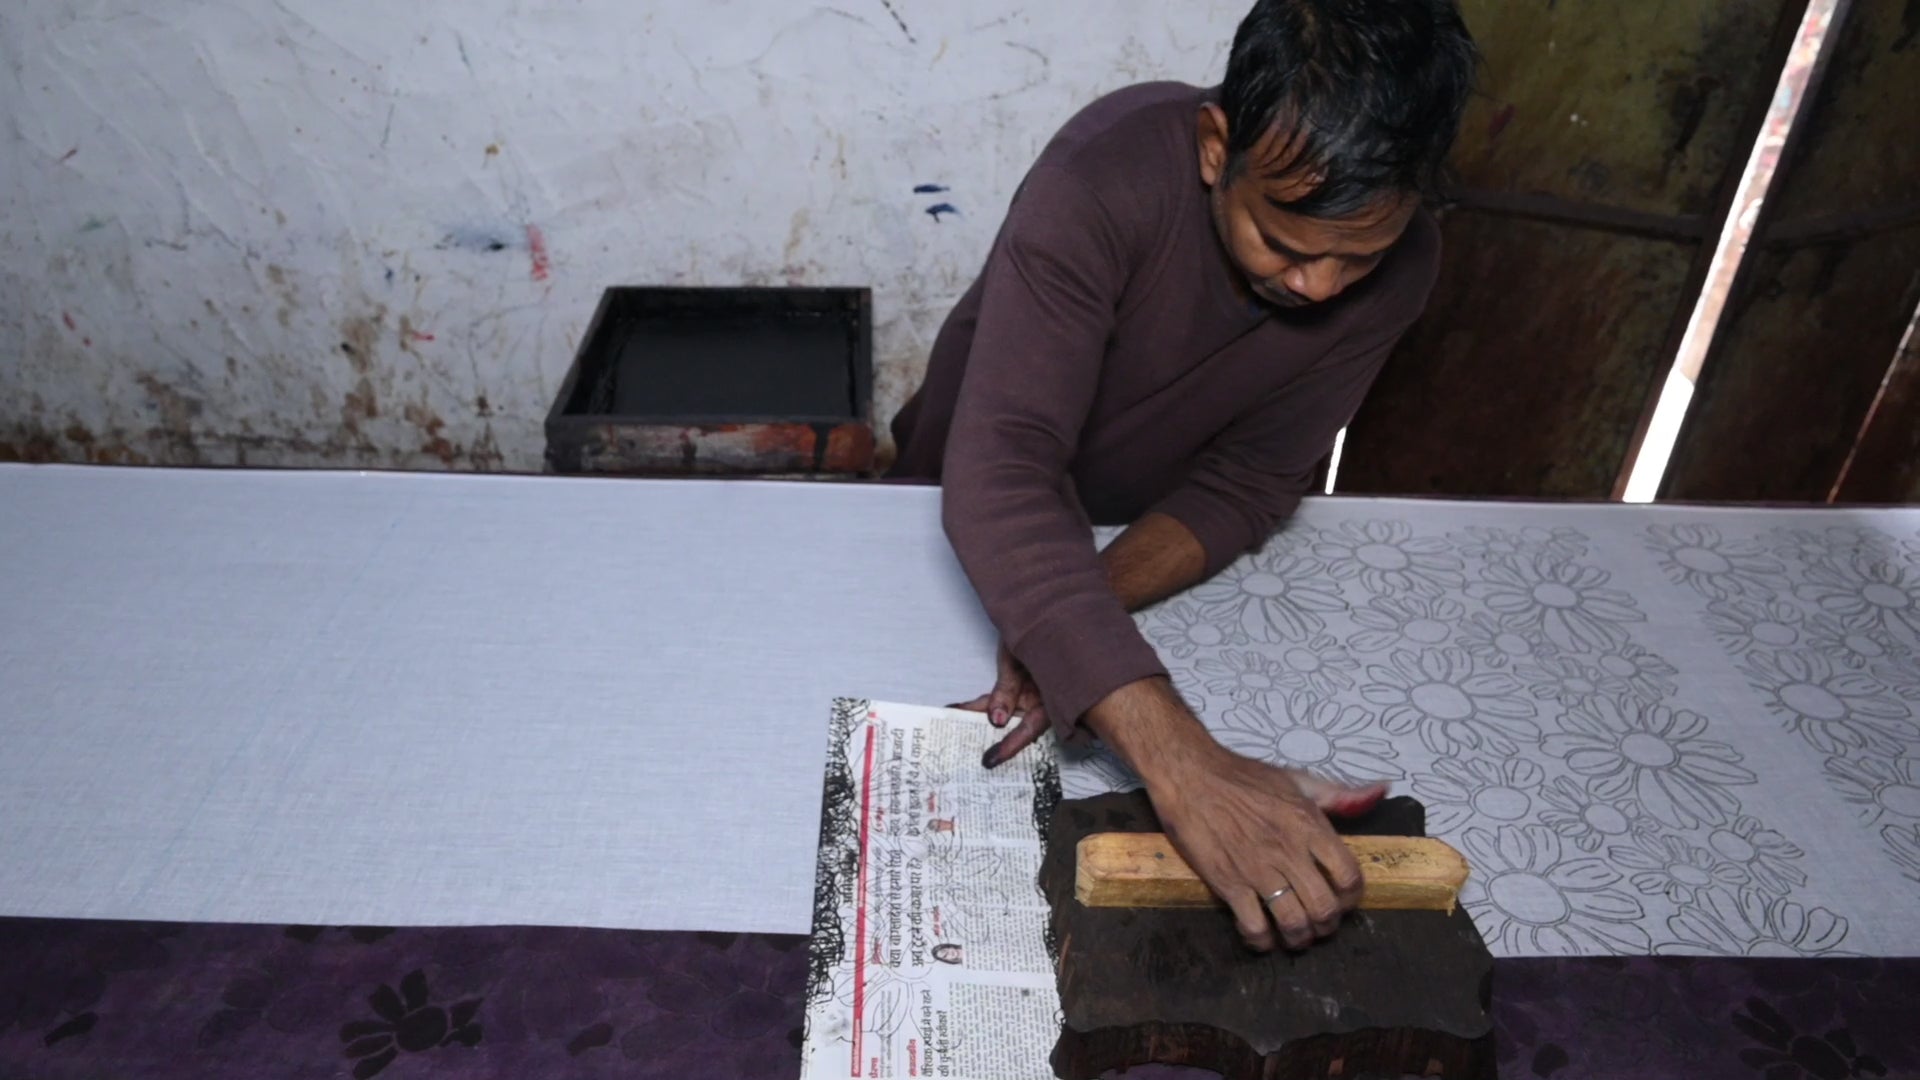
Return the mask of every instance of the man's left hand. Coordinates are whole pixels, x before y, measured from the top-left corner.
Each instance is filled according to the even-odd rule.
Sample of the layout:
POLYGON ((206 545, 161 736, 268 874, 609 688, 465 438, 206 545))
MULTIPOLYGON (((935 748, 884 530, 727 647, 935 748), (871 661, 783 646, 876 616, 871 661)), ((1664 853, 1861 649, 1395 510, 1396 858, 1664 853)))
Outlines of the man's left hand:
POLYGON ((1048 718, 1038 690, 1026 668, 1014 658, 1003 642, 998 651, 996 683, 990 692, 970 701, 950 706, 956 709, 985 712, 995 728, 1004 728, 1017 718, 1018 725, 983 755, 983 765, 991 769, 1009 760, 1037 739, 1048 728, 1048 718))

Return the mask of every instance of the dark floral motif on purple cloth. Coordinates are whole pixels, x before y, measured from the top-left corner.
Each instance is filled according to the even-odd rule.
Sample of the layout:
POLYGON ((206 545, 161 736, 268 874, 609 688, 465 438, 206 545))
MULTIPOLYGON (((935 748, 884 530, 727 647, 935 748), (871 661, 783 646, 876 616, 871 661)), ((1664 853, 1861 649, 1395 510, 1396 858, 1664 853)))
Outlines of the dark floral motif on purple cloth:
POLYGON ((1911 1001, 1920 1000, 1920 959, 1663 957, 1584 957, 1496 960, 1493 1012, 1501 1077, 1686 1078, 1693 1080, 1841 1080, 1853 1077, 1920 1076, 1920 1035, 1911 1019, 1911 1001))
MULTIPOLYGON (((338 929, 290 935, 285 927, 0 919, 0 1076, 55 1080, 142 1076, 171 1080, 332 1080, 344 1076, 501 1078, 560 1076, 795 1078, 798 1073, 807 945, 804 937, 517 927, 405 928, 377 934, 338 929)), ((1493 1007, 1501 1077, 1835 1080, 1854 1077, 1920 1077, 1920 1032, 1910 1004, 1920 998, 1920 959, 1600 956, 1496 960, 1493 1007)))
POLYGON ((101 1020, 96 1008, 113 978, 127 972, 160 970, 172 959, 165 940, 172 932, 169 928, 105 922, 75 923, 78 933, 45 933, 42 924, 25 920, 0 919, 0 1043, 12 1035, 28 1035, 48 1048, 90 1034, 101 1020))
POLYGON ((1886 1067, 1873 1057, 1859 1053, 1849 1029, 1839 1028, 1820 1034, 1803 1033, 1763 999, 1754 996, 1733 1014, 1733 1024, 1760 1045, 1740 1051, 1739 1058, 1763 1074, 1766 1080, 1797 1080, 1808 1075, 1823 1080, 1844 1080, 1851 1077, 1886 1076, 1886 1067))
POLYGON ((347 1057, 355 1059, 354 1075, 357 1080, 367 1080, 389 1066, 402 1053, 421 1053, 458 1044, 470 1048, 479 1045, 483 1034, 481 1025, 475 1019, 483 1000, 474 998, 445 1007, 432 1004, 425 972, 415 969, 400 980, 398 991, 383 983, 367 1000, 376 1018, 348 1021, 338 1033, 347 1057))
POLYGON ((313 944, 329 934, 342 933, 352 941, 362 944, 373 944, 394 933, 395 929, 384 927, 343 927, 335 928, 305 925, 294 925, 286 928, 284 934, 289 938, 309 944, 313 944))
POLYGON ((798 1074, 806 941, 798 936, 673 933, 535 927, 333 928, 0 919, 0 1077, 69 1080, 136 1075, 179 1080, 333 1080, 340 1077, 441 1076, 518 1078, 543 1075, 712 1076, 792 1078, 798 1074))

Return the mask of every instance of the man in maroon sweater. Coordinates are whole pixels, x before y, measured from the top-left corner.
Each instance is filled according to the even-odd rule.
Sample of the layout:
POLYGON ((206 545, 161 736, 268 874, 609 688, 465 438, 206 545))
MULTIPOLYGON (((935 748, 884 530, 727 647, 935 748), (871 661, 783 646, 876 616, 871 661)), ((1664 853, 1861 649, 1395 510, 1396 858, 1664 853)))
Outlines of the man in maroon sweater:
POLYGON ((1051 725, 1065 734, 1085 724, 1140 775, 1173 842, 1234 913, 1249 946, 1299 948, 1330 933, 1359 897, 1361 874, 1325 817, 1364 811, 1385 788, 1356 789, 1235 755, 1215 741, 1185 705, 1129 614, 1201 582, 1268 539, 1293 511, 1338 430, 1349 421, 1391 347, 1424 307, 1438 268, 1438 231, 1420 204, 1434 189, 1472 81, 1475 48, 1450 0, 1259 0, 1237 31, 1222 87, 1142 84, 1095 101, 1057 133, 1021 185, 980 277, 951 314, 933 346, 925 383, 894 421, 898 476, 941 482, 946 533, 1003 641, 998 684, 978 702, 997 726, 1020 722, 986 757, 989 767, 1007 760, 1051 725), (1129 525, 1103 552, 1089 532, 1094 522, 1129 525))

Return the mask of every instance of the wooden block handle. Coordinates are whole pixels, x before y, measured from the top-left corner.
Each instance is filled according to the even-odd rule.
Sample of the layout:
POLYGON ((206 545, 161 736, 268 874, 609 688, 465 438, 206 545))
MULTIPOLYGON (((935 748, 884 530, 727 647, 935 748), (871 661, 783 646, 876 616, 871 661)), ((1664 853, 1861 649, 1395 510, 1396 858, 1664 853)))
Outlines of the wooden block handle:
MULTIPOLYGON (((1162 833, 1099 833, 1082 838, 1077 847, 1076 896, 1084 906, 1153 908, 1206 907, 1220 902, 1162 833)), ((1422 837, 1386 836, 1345 836, 1341 838, 1360 865, 1365 885, 1360 908, 1374 910, 1430 910, 1451 913, 1470 870, 1464 856, 1441 840, 1422 837)))

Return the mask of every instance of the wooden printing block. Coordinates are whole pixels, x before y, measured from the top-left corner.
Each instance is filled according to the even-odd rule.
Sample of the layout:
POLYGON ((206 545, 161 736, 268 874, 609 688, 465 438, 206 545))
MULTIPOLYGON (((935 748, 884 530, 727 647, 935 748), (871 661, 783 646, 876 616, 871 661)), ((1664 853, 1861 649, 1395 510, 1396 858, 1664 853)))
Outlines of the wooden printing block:
MULTIPOLYGON (((1076 898, 1077 855, 1081 839, 1099 833, 1161 831, 1144 792, 1060 802, 1052 816, 1040 883, 1049 903, 1063 1026, 1050 1063, 1062 1080, 1090 1080, 1114 1070, 1151 1063, 1212 1069, 1229 1080, 1426 1076, 1493 1078, 1490 953, 1465 910, 1362 910, 1351 913, 1332 937, 1303 952, 1253 953, 1243 944, 1224 906, 1089 907, 1076 898)), ((1335 823, 1344 835, 1423 836, 1425 808, 1409 797, 1390 798, 1365 817, 1335 823)))

